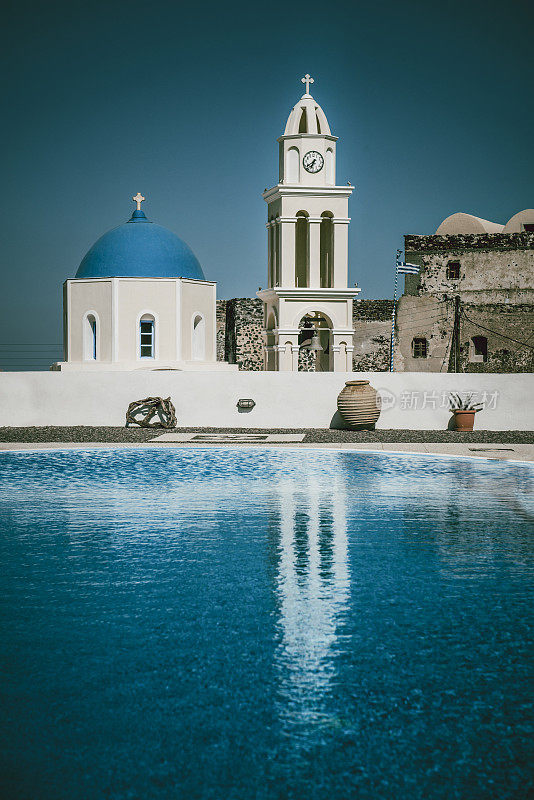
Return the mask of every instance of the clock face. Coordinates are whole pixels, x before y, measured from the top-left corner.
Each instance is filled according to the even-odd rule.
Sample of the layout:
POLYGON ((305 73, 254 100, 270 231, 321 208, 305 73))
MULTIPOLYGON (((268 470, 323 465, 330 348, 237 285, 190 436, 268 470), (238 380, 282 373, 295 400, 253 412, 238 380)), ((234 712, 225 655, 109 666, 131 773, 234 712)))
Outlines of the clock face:
POLYGON ((306 170, 311 173, 315 173, 319 172, 322 168, 324 163, 324 159, 320 153, 316 151, 309 151, 304 155, 303 160, 303 165, 306 170))

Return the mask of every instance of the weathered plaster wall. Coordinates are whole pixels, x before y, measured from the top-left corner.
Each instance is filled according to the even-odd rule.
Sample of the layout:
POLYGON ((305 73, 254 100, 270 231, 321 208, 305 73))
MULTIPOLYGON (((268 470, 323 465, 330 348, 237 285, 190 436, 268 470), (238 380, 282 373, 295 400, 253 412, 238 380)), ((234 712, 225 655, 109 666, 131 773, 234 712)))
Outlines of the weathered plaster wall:
POLYGON ((454 314, 454 298, 460 298, 460 367, 467 372, 524 372, 533 370, 534 318, 534 290, 532 286, 534 274, 534 233, 519 233, 467 234, 444 236, 405 236, 406 261, 422 265, 420 276, 405 276, 405 294, 399 302, 396 331, 395 366, 397 370, 442 371, 447 369, 454 314), (411 353, 413 337, 426 337, 428 342, 428 359, 414 359, 411 353), (473 360, 472 337, 485 337, 487 341, 487 360, 473 360), (459 279, 447 278, 447 266, 451 260, 460 263, 459 279))
POLYGON ((451 304, 429 295, 418 297, 404 295, 399 299, 397 307, 394 352, 394 370, 409 372, 447 372, 448 368, 454 312, 451 304), (412 343, 414 338, 425 338, 429 344, 427 358, 417 358, 413 356, 412 343))
POLYGON ((496 372, 507 373, 534 372, 534 305, 518 305, 493 303, 477 305, 464 304, 460 325, 460 362, 462 371, 471 373, 478 372, 496 372), (476 336, 484 336, 487 340, 488 357, 486 362, 470 362, 470 340, 476 336), (518 342, 525 342, 531 346, 518 346, 518 342))
POLYGON ((450 418, 446 403, 449 391, 478 392, 478 399, 487 398, 487 408, 476 417, 476 428, 480 430, 534 430, 534 414, 530 400, 534 392, 534 375, 524 373, 515 375, 392 373, 337 373, 201 372, 133 371, 124 373, 102 372, 97 374, 52 372, 0 373, 0 426, 95 425, 124 426, 126 408, 131 401, 149 396, 171 397, 177 411, 178 425, 187 427, 200 426, 302 428, 311 427, 324 428, 339 425, 336 414, 336 400, 347 379, 366 378, 382 395, 384 406, 376 427, 384 429, 445 430, 450 418), (240 398, 253 398, 257 405, 248 413, 240 413, 237 403, 240 398))
POLYGON ((508 234, 479 234, 444 236, 405 236, 406 261, 421 264, 422 270, 419 279, 407 275, 406 292, 412 294, 458 295, 466 302, 486 303, 497 302, 534 303, 534 293, 532 282, 534 271, 534 234, 528 233, 508 234), (448 261, 460 261, 460 278, 456 280, 448 279, 446 273, 448 261))

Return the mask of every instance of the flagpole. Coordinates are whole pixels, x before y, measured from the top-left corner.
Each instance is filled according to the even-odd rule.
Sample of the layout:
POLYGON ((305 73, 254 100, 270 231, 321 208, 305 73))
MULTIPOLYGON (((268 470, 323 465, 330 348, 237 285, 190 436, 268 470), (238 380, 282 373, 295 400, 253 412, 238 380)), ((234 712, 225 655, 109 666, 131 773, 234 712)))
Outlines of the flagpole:
POLYGON ((399 264, 402 252, 401 250, 397 250, 396 257, 395 282, 394 287, 394 292, 392 316, 391 336, 390 343, 390 372, 393 372, 394 342, 394 337, 396 313, 396 307, 398 283, 398 274, 399 264))

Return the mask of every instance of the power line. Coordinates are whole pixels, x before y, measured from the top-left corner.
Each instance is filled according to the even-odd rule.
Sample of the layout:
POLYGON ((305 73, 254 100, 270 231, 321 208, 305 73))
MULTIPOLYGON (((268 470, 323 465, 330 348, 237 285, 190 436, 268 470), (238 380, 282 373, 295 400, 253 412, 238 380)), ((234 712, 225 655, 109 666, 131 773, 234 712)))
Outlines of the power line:
POLYGON ((467 316, 462 307, 461 311, 462 315, 465 319, 476 327, 491 333, 500 337, 511 341, 523 347, 526 347, 534 351, 534 346, 530 345, 526 342, 523 342, 496 331, 492 329, 486 327, 472 320, 467 316))

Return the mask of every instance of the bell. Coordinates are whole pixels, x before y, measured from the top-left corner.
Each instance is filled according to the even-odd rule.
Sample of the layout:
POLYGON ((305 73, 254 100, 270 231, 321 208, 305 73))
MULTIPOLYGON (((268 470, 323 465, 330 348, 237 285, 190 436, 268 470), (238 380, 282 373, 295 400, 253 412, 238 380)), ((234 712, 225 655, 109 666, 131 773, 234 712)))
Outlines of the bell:
POLYGON ((323 351, 324 349, 320 343, 319 336, 316 330, 314 330, 309 348, 310 351, 318 353, 323 351))

